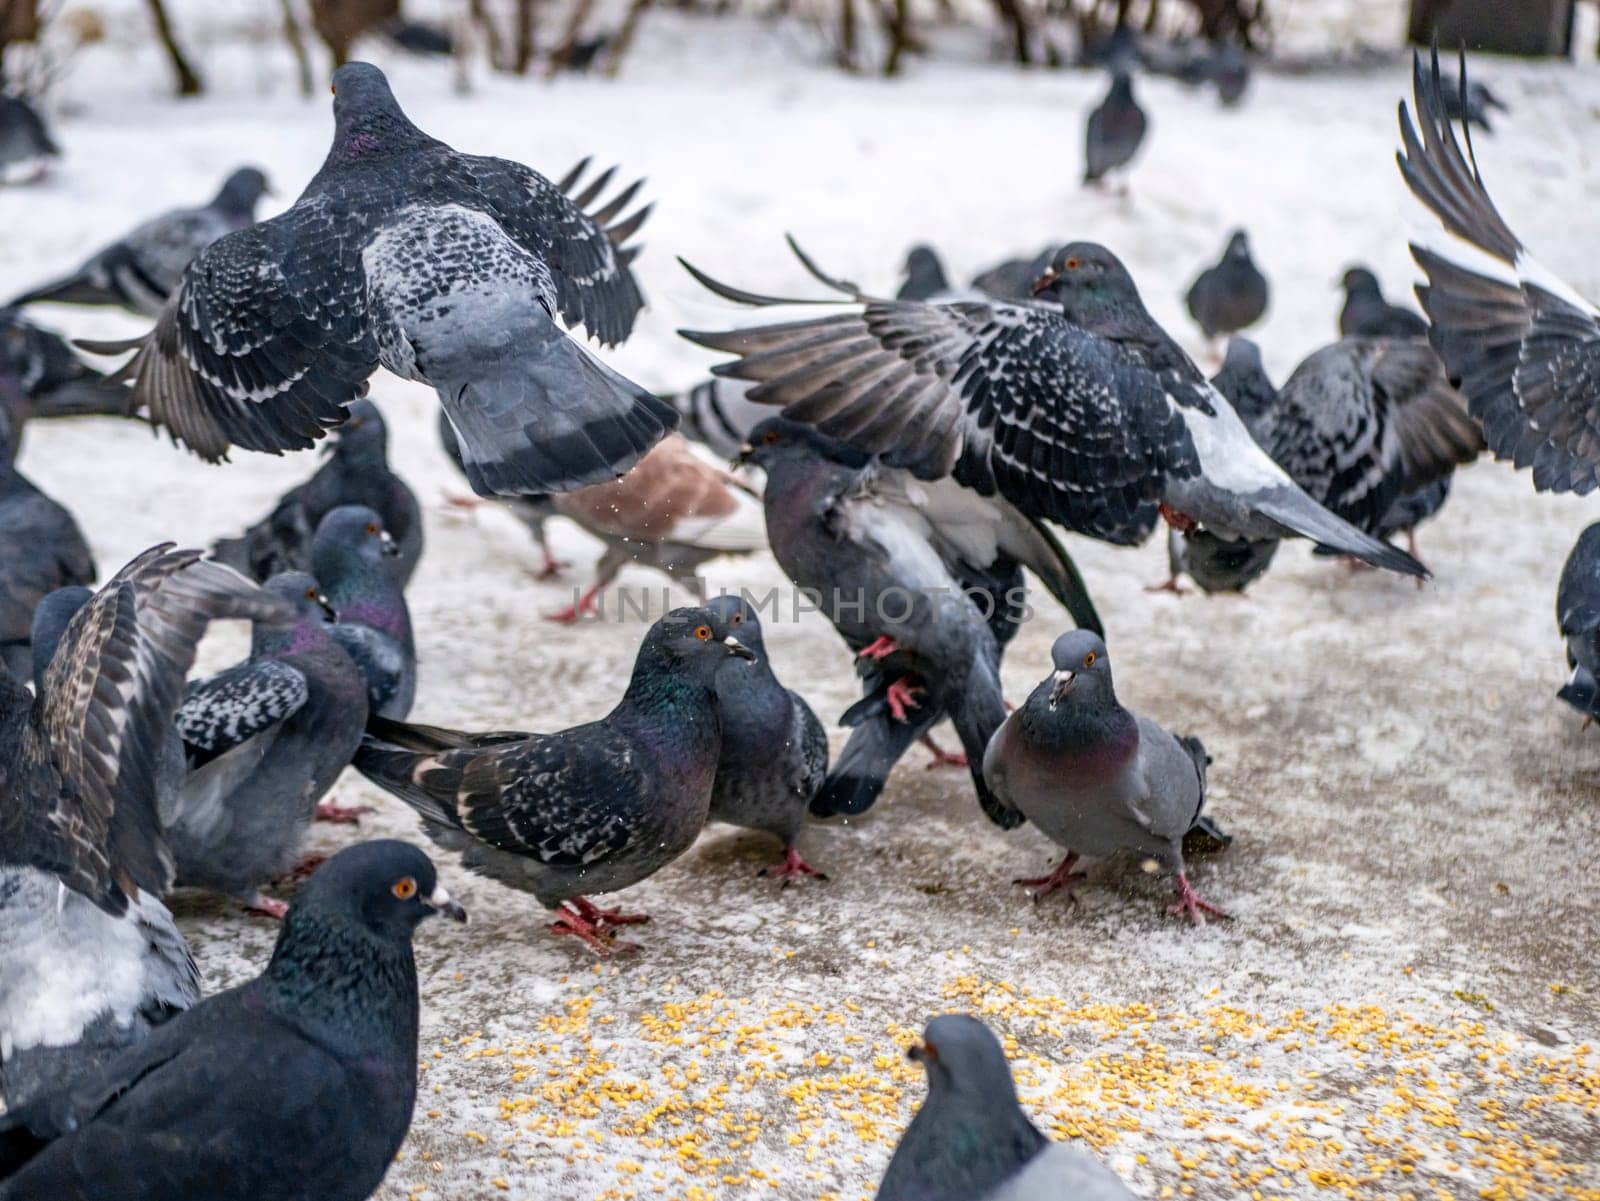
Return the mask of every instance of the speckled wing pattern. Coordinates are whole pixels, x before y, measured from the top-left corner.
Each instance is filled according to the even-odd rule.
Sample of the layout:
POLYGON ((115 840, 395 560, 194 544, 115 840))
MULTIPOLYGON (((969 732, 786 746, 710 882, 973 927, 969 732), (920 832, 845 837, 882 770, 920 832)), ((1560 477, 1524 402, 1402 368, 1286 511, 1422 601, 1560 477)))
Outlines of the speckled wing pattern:
POLYGON ((279 723, 303 707, 309 696, 309 686, 305 676, 291 664, 271 659, 256 659, 242 663, 192 685, 175 718, 176 729, 186 745, 215 757, 279 723))

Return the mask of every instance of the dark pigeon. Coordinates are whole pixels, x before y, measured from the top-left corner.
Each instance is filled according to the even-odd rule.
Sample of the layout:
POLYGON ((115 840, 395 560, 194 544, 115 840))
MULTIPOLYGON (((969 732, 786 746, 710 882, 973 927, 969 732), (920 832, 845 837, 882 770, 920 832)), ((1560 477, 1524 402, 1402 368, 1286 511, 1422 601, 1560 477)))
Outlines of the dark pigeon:
MULTIPOLYGON (((1077 242, 1059 251, 1036 287, 1055 304, 931 303, 872 300, 811 268, 817 277, 863 305, 861 310, 810 320, 721 332, 683 332, 693 341, 743 356, 714 370, 762 384, 748 395, 754 401, 787 406, 786 413, 927 480, 951 477, 980 493, 1003 496, 1024 514, 1115 543, 1146 537, 1158 502, 1180 529, 1200 525, 1232 540, 1303 535, 1406 575, 1426 574, 1411 557, 1356 530, 1309 498, 1256 444, 1231 406, 1146 312, 1128 272, 1108 249, 1077 242)), ((783 302, 725 286, 695 271, 696 277, 724 298, 761 305, 783 302)))
POLYGON ((508 732, 472 734, 375 718, 354 762, 361 774, 418 810, 428 835, 441 846, 461 852, 464 867, 533 895, 557 916, 551 932, 576 936, 599 956, 620 949, 613 939, 617 926, 647 920, 640 915, 600 909, 586 895, 616 891, 645 879, 689 849, 707 821, 721 742, 714 688, 718 670, 731 655, 749 661, 753 656, 713 614, 701 607, 672 610, 652 626, 641 647, 626 692, 615 708, 600 720, 551 734, 508 732))
POLYGON ((1491 110, 1507 113, 1511 110, 1487 85, 1478 80, 1471 80, 1463 90, 1457 76, 1441 72, 1440 89, 1444 112, 1452 120, 1478 126, 1486 132, 1493 132, 1489 115, 1491 110))
POLYGON ((260 893, 260 886, 288 875, 296 866, 304 837, 320 802, 354 754, 368 716, 365 678, 330 632, 331 611, 315 580, 303 573, 285 573, 268 580, 265 591, 285 601, 292 618, 255 623, 249 659, 190 686, 176 717, 176 727, 186 746, 190 770, 170 810, 161 814, 177 861, 177 884, 205 888, 233 896, 254 911, 281 918, 287 906, 260 893))
POLYGON ((1148 122, 1133 93, 1132 76, 1126 66, 1119 64, 1114 69, 1111 86, 1107 95, 1088 117, 1085 136, 1085 184, 1098 183, 1111 172, 1127 165, 1135 157, 1146 135, 1148 122))
MULTIPOLYGON (((540 547, 543 563, 539 571, 533 573, 538 580, 556 577, 567 564, 556 559, 549 542, 546 526, 547 520, 557 515, 553 494, 526 494, 496 497, 495 501, 524 525, 540 547)), ((441 445, 447 456, 465 478, 466 470, 458 439, 447 415, 440 409, 437 426, 441 445)), ((446 502, 458 509, 473 512, 484 502, 476 496, 449 495, 446 502)))
POLYGON ((437 912, 464 923, 467 914, 439 883, 429 857, 406 843, 385 840, 357 844, 332 857, 305 885, 287 915, 268 965, 259 977, 204 1000, 110 1060, 89 1077, 0 1117, 0 1131, 30 1140, 38 1152, 14 1175, 0 1182, 0 1201, 166 1201, 178 1198, 236 1201, 365 1201, 383 1180, 409 1128, 417 1092, 419 1001, 412 942, 415 927, 437 912))
POLYGON ((1146 590, 1182 593, 1181 576, 1188 575, 1206 594, 1241 593, 1267 572, 1281 544, 1279 539, 1251 540, 1223 539, 1202 529, 1184 532, 1174 529, 1168 532, 1169 579, 1146 590))
POLYGON ((408 715, 416 694, 417 658, 409 611, 404 595, 404 578, 399 546, 385 528, 379 513, 364 506, 348 505, 331 510, 319 525, 312 546, 312 572, 337 617, 329 632, 357 666, 366 680, 369 712, 400 721, 408 715))
POLYGON ((396 16, 378 26, 378 32, 399 48, 420 56, 449 57, 455 53, 455 40, 448 29, 431 23, 396 16))
POLYGON ((62 337, 33 323, 15 309, 0 308, 0 405, 5 408, 17 432, 31 417, 132 416, 132 390, 112 382, 79 360, 62 337))
POLYGON ((682 416, 680 432, 688 438, 705 446, 721 459, 728 460, 737 456, 748 441, 752 429, 771 414, 770 407, 747 400, 746 394, 753 385, 737 380, 713 376, 674 398, 673 403, 682 416))
POLYGON ((1259 321, 1266 312, 1269 298, 1268 282, 1252 259, 1247 235, 1242 229, 1231 233, 1220 263, 1201 272, 1187 293, 1186 306, 1208 340, 1235 333, 1259 321))
POLYGON ((1198 738, 1175 736, 1150 719, 1124 709, 1116 698, 1105 642, 1088 630, 1064 633, 1052 647, 1053 672, 1008 719, 995 736, 984 758, 984 774, 994 791, 1066 851, 1063 861, 1049 876, 1017 882, 1037 886, 1035 900, 1084 879, 1072 869, 1082 854, 1103 858, 1126 851, 1145 857, 1174 878, 1178 899, 1168 911, 1204 925, 1205 914, 1227 915, 1199 896, 1186 877, 1182 847, 1184 837, 1196 825, 1205 803, 1208 756, 1198 738))
MULTIPOLYGON (((200 983, 188 948, 159 898, 172 881, 173 861, 157 815, 157 761, 198 642, 213 619, 270 616, 279 605, 227 568, 200 561, 200 553, 157 546, 135 558, 96 594, 68 588, 41 601, 36 628, 41 660, 31 695, 21 679, 0 671, 0 787, 6 798, 0 814, 0 1110, 12 1112, 46 1090, 68 1086, 118 1049, 137 1042, 197 997, 200 983)), ((0 1133, 0 1176, 13 1153, 0 1133)), ((66 1196, 55 1192, 4 1193, 0 1196, 66 1196)))
POLYGON ((1357 266, 1346 270, 1341 282, 1346 297, 1339 318, 1339 332, 1345 337, 1426 338, 1429 332, 1428 322, 1410 309, 1391 303, 1385 299, 1376 276, 1368 268, 1357 266))
POLYGON ((771 668, 756 607, 737 595, 711 597, 705 605, 755 657, 753 664, 731 659, 718 668, 715 683, 721 744, 710 808, 710 819, 773 834, 782 841, 784 857, 779 864, 762 869, 761 875, 781 879, 784 886, 808 876, 824 877, 806 862, 795 845, 810 806, 828 771, 828 742, 822 725, 804 698, 782 685, 771 668))
POLYGON ((70 274, 38 286, 14 298, 9 304, 17 306, 43 302, 97 306, 119 306, 146 316, 159 315, 193 258, 221 237, 253 225, 258 199, 269 190, 265 175, 255 167, 244 167, 232 172, 214 198, 203 206, 171 210, 148 220, 90 257, 70 274))
POLYGON ((1557 593, 1556 612, 1558 629, 1565 641, 1567 661, 1571 675, 1557 696, 1590 719, 1600 716, 1600 521, 1587 527, 1579 536, 1562 570, 1557 593))
POLYGON ((1035 1127, 1019 1104, 1010 1068, 998 1038, 981 1022, 971 1016, 950 1014, 929 1020, 922 1042, 911 1045, 907 1056, 925 1066, 929 1093, 900 1140, 876 1194, 877 1201, 1132 1201, 1135 1195, 1092 1155, 1066 1144, 1053 1143, 1035 1127))
POLYGON ((903 271, 904 279, 896 295, 897 300, 930 300, 951 292, 951 286, 946 276, 943 264, 935 250, 928 245, 920 244, 909 250, 903 271))
POLYGON ((0 95, 0 183, 19 178, 30 181, 42 178, 46 171, 48 160, 60 156, 61 152, 36 108, 25 97, 0 95))
POLYGON ((627 338, 643 300, 628 266, 635 252, 624 246, 649 211, 644 208, 608 227, 638 192, 634 184, 591 215, 583 211, 610 183, 610 170, 573 197, 584 163, 558 185, 517 162, 459 153, 415 127, 400 109, 381 70, 351 62, 334 72, 334 140, 324 164, 292 207, 277 217, 219 240, 197 257, 150 335, 132 341, 81 345, 101 353, 137 352, 124 368, 150 418, 209 462, 221 459, 231 445, 266 452, 305 449, 338 423, 378 366, 434 387, 462 442, 469 480, 479 495, 557 492, 619 476, 677 422, 674 409, 604 365, 555 324, 555 312, 608 345, 627 338))
POLYGON ((285 571, 310 571, 311 538, 326 515, 339 505, 363 505, 376 511, 399 549, 398 563, 405 583, 409 581, 423 550, 423 521, 415 492, 390 468, 387 456, 387 427, 377 406, 364 398, 349 405, 349 415, 332 440, 329 458, 310 479, 286 492, 271 512, 239 537, 220 540, 212 548, 213 557, 260 581, 285 571))

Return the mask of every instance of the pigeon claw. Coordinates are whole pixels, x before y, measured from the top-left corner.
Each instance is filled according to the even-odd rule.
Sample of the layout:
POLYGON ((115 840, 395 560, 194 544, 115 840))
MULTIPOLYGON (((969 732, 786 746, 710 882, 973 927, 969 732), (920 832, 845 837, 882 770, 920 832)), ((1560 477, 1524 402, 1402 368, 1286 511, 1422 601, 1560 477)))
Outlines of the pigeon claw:
POLYGON ((925 735, 919 740, 932 756, 932 760, 926 765, 928 770, 943 768, 965 768, 969 766, 968 757, 963 753, 943 750, 929 735, 925 735))
POLYGON ((1201 897, 1195 890, 1188 880, 1185 873, 1179 872, 1176 877, 1176 891, 1179 899, 1168 907, 1168 914, 1174 916, 1182 916, 1187 915, 1195 926, 1205 926, 1207 914, 1224 919, 1230 919, 1231 915, 1219 907, 1201 897))
POLYGON ((1174 572, 1167 580, 1157 584, 1147 585, 1143 590, 1148 593, 1156 593, 1165 592, 1180 596, 1188 594, 1190 590, 1182 585, 1180 576, 1174 572))
POLYGON ((608 958, 617 953, 637 949, 637 944, 616 940, 612 927, 616 925, 649 920, 642 915, 630 915, 600 909, 584 898, 579 897, 563 902, 556 910, 556 920, 546 927, 556 936, 570 935, 576 937, 599 958, 608 958))
POLYGON ((551 613, 544 614, 546 620, 559 624, 571 625, 577 623, 582 617, 599 614, 599 606, 597 598, 601 589, 601 585, 595 585, 580 595, 573 604, 551 613))
POLYGON ((856 654, 858 658, 873 660, 880 660, 887 657, 898 649, 898 645, 895 639, 887 635, 880 635, 856 654))
POLYGON ((785 889, 791 884, 811 876, 825 882, 828 878, 827 874, 810 866, 803 858, 797 848, 791 845, 785 848, 784 859, 779 863, 770 865, 759 870, 758 877, 782 879, 781 889, 785 889))
POLYGON ((352 806, 342 806, 328 802, 321 802, 315 807, 315 820, 339 824, 359 824, 361 816, 374 812, 373 807, 364 805, 352 806))
POLYGON ((1046 876, 1030 878, 1015 878, 1012 883, 1034 889, 1029 898, 1036 903, 1041 899, 1057 891, 1065 891, 1069 900, 1076 901, 1073 885, 1086 881, 1086 874, 1072 870, 1080 857, 1074 852, 1068 851, 1056 869, 1046 876))
POLYGON ((568 901, 568 905, 575 908, 586 921, 599 926, 616 926, 646 923, 650 921, 649 915, 624 913, 618 909, 603 909, 582 897, 575 897, 568 901))
POLYGON ((888 687, 885 700, 894 719, 901 722, 907 722, 909 710, 919 707, 919 702, 916 698, 925 692, 924 687, 910 684, 911 677, 907 676, 897 680, 888 687))
POLYGON ((289 907, 286 902, 257 893, 245 906, 247 912, 259 914, 275 920, 281 921, 287 913, 289 907))

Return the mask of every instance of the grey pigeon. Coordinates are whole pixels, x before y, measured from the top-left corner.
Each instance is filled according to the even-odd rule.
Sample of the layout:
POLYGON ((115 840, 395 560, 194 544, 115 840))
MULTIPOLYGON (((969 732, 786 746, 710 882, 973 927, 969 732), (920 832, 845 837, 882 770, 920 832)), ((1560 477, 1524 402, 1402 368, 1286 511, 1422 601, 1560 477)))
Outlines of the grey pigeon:
POLYGON ((1489 116, 1491 110, 1509 114, 1509 107, 1481 80, 1469 80, 1464 89, 1456 76, 1442 72, 1440 78, 1440 93, 1443 103, 1443 110, 1450 119, 1479 127, 1486 132, 1493 132, 1489 116))
POLYGON ((0 405, 7 410, 15 430, 20 431, 26 421, 34 417, 127 416, 132 415, 132 390, 110 381, 81 361, 58 334, 30 322, 16 309, 0 308, 0 405))
POLYGON ((1556 611, 1558 629, 1565 641, 1570 677, 1557 695, 1590 720, 1600 715, 1600 521, 1587 527, 1580 535, 1563 567, 1557 592, 1556 611))
POLYGON ((1268 570, 1281 543, 1278 539, 1254 540, 1223 539, 1203 529, 1185 532, 1174 529, 1168 531, 1169 579, 1146 590, 1182 593, 1181 577, 1187 575, 1207 594, 1228 592, 1242 593, 1268 570))
POLYGON ((748 441, 752 429, 771 414, 770 407, 747 400, 746 393, 754 386, 742 381, 712 376, 672 400, 682 417, 680 432, 693 441, 705 446, 720 459, 728 460, 737 456, 748 441))
POLYGON ((405 598, 400 550, 376 511, 356 504, 332 509, 321 521, 312 544, 312 572, 337 617, 329 632, 361 671, 367 685, 369 711, 398 721, 408 715, 416 694, 417 658, 409 611, 405 598))
MULTIPOLYGON (((815 276, 862 307, 812 320, 716 332, 683 331, 692 341, 743 356, 715 372, 760 383, 749 399, 787 407, 785 412, 923 479, 952 478, 979 493, 1002 496, 1026 515, 1112 542, 1137 542, 1150 532, 1158 502, 1179 528, 1205 527, 1232 540, 1302 535, 1406 575, 1426 574, 1410 556, 1355 529, 1308 497, 1254 441, 1233 409, 1146 312, 1126 268, 1105 247, 1079 242, 1060 249, 1036 286, 1054 304, 925 303, 875 300, 809 266, 815 276)), ((696 271, 701 282, 727 299, 759 305, 786 303, 723 285, 696 271)))
MULTIPOLYGON (((495 497, 495 501, 520 522, 534 538, 540 548, 543 560, 540 570, 534 573, 534 578, 547 579, 557 576, 567 564, 556 558, 549 542, 546 524, 549 519, 557 515, 553 495, 540 493, 495 497)), ((440 409, 437 425, 441 446, 455 467, 466 477, 466 470, 458 439, 447 415, 440 409)), ((447 504, 470 513, 486 502, 475 496, 452 495, 446 496, 447 504)))
POLYGON ((8 182, 14 179, 37 180, 45 174, 48 159, 60 156, 61 152, 36 108, 25 97, 0 95, 0 182, 8 182))
POLYGON ((146 316, 158 315, 197 254, 226 234, 252 226, 259 197, 269 191, 265 175, 255 167, 243 167, 231 173, 213 199, 203 206, 171 210, 146 221, 96 253, 69 274, 26 291, 9 302, 14 307, 43 302, 97 306, 119 306, 146 316))
POLYGON ((1186 294, 1187 309, 1208 339, 1235 333, 1259 321, 1266 312, 1269 298, 1268 281, 1252 260, 1247 234, 1242 230, 1235 230, 1230 236, 1220 262, 1202 272, 1186 294))
POLYGON ((23 680, 31 677, 33 659, 29 650, 34 609, 42 597, 60 587, 91 584, 97 573, 90 550, 74 518, 65 508, 39 490, 12 462, 18 431, 4 406, 0 406, 0 660, 11 674, 23 680))
POLYGON ((464 923, 467 913, 439 883, 429 857, 406 843, 385 840, 357 844, 332 857, 308 882, 291 906, 266 969, 254 979, 201 1001, 75 1084, 0 1117, 0 1131, 36 1154, 0 1185, 0 1201, 51 1198, 76 1201, 363 1201, 377 1189, 409 1129, 417 1092, 419 1001, 412 942, 415 927, 437 912, 464 923))
POLYGON ((1114 69, 1110 91, 1090 114, 1086 123, 1084 184, 1098 183, 1111 172, 1127 165, 1135 157, 1146 136, 1148 121, 1133 92, 1132 75, 1124 65, 1118 64, 1114 69))
POLYGON ((908 253, 903 272, 904 279, 896 295, 896 299, 911 300, 929 300, 943 295, 951 291, 951 286, 946 276, 943 264, 935 250, 928 245, 920 244, 913 247, 908 253))
MULTIPOLYGON (((1007 829, 1021 821, 1015 812, 996 801, 979 773, 983 750, 1006 714, 999 674, 1001 647, 974 581, 982 573, 1014 577, 1019 564, 1027 563, 1081 622, 1099 622, 1076 568, 1054 540, 999 497, 986 497, 947 480, 923 482, 908 472, 887 467, 805 425, 777 416, 756 427, 747 458, 768 474, 763 497, 772 552, 789 579, 815 600, 862 665, 869 698, 845 717, 856 728, 814 810, 820 815, 860 812, 873 803, 893 762, 940 717, 949 715, 962 742, 979 804, 992 821, 1007 829)), ((1021 601, 1008 590, 1002 601, 1008 609, 1021 601)))
POLYGON ((190 770, 163 821, 176 858, 178 885, 206 888, 232 896, 256 912, 281 918, 287 906, 259 892, 262 885, 286 876, 296 866, 302 842, 319 804, 358 747, 368 711, 365 678, 330 632, 331 609, 311 576, 292 572, 273 577, 264 589, 288 603, 291 619, 255 623, 250 656, 240 664, 191 685, 177 714, 176 727, 187 748, 190 770))
POLYGON ((219 540, 212 548, 213 557, 260 581, 282 572, 310 570, 310 543, 322 519, 340 505, 363 505, 375 510, 397 545, 403 581, 408 583, 423 550, 423 521, 415 492, 390 468, 387 456, 387 427, 377 406, 364 398, 349 405, 349 415, 331 441, 329 459, 309 479, 284 493, 271 512, 238 537, 219 540))
POLYGON ((1066 851, 1063 861, 1051 875, 1017 882, 1039 886, 1034 899, 1071 886, 1083 876, 1072 870, 1081 855, 1104 857, 1127 851, 1148 858, 1174 878, 1178 899, 1168 911, 1204 925, 1205 914, 1226 915, 1197 894, 1186 876, 1181 843, 1204 809, 1209 758, 1198 738, 1175 736, 1150 719, 1123 708, 1115 695, 1109 658, 1103 640, 1088 630, 1064 633, 1051 648, 1054 670, 996 732, 984 758, 984 775, 996 793, 1066 851))
POLYGON ((533 895, 557 916, 550 931, 575 936, 601 957, 621 948, 613 941, 616 926, 648 920, 642 915, 599 909, 586 896, 625 888, 648 877, 689 849, 708 817, 721 743, 714 688, 719 669, 732 655, 747 661, 755 657, 720 619, 704 608, 680 608, 665 614, 646 634, 623 698, 600 720, 550 734, 507 732, 474 734, 374 718, 354 764, 364 776, 419 811, 430 839, 462 854, 463 867, 533 895))
POLYGON ((1428 322, 1410 309, 1390 303, 1383 295, 1377 278, 1367 267, 1355 266, 1345 272, 1341 284, 1345 292, 1345 300, 1339 316, 1339 331, 1344 337, 1425 338, 1429 332, 1428 322))
POLYGON ((607 228, 638 191, 636 183, 591 215, 582 211, 610 182, 609 170, 573 198, 584 163, 558 186, 520 163, 460 153, 414 126, 400 109, 382 72, 367 63, 348 63, 333 73, 335 137, 322 167, 286 213, 216 241, 195 259, 151 334, 129 342, 80 344, 104 354, 137 351, 127 365, 141 406, 202 458, 217 462, 231 445, 273 453, 306 448, 337 423, 378 366, 434 387, 461 440, 470 484, 481 495, 559 491, 617 477, 677 422, 671 407, 602 364, 554 322, 556 312, 608 345, 623 341, 643 301, 628 265, 634 254, 624 246, 649 211, 642 209, 607 228))
POLYGON ((971 282, 972 288, 998 300, 1017 303, 1030 303, 1033 296, 1033 287, 1048 266, 1058 246, 1054 242, 1029 259, 1007 259, 976 275, 971 282))
POLYGON ((923 1064, 928 1078, 928 1094, 896 1148, 876 1194, 876 1201, 1134 1201, 1135 1195, 1091 1154, 1066 1144, 1054 1143, 1038 1130, 1019 1104, 1010 1068, 998 1038, 979 1020, 966 1015, 948 1014, 930 1019, 921 1042, 908 1049, 908 1057, 923 1064))
POLYGON ((270 616, 278 604, 229 570, 164 544, 140 554, 96 594, 55 593, 40 603, 40 643, 59 643, 35 676, 36 695, 8 672, 0 672, 0 839, 0 1102, 11 1111, 45 1089, 67 1086, 116 1049, 138 1041, 198 996, 198 979, 187 945, 158 898, 172 881, 173 863, 157 814, 157 761, 198 642, 211 619, 270 616))
POLYGON ((1483 428, 1489 449, 1519 469, 1531 468, 1536 490, 1588 494, 1600 483, 1600 446, 1593 434, 1600 421, 1600 312, 1530 255, 1496 209, 1479 173, 1469 138, 1464 152, 1444 108, 1443 89, 1436 54, 1429 72, 1418 55, 1413 61, 1418 128, 1402 103, 1400 124, 1405 148, 1398 161, 1407 185, 1449 230, 1498 262, 1494 274, 1413 242, 1411 253, 1430 281, 1417 292, 1430 320, 1429 338, 1483 428))
POLYGON ((710 819, 773 834, 783 842, 783 861, 763 869, 761 875, 782 879, 784 888, 794 881, 822 874, 807 864, 795 844, 811 803, 827 775, 828 745, 825 730, 805 699, 778 681, 767 652, 756 607, 742 597, 726 594, 710 598, 705 606, 755 656, 753 664, 731 659, 718 667, 715 686, 721 745, 710 806, 710 819))

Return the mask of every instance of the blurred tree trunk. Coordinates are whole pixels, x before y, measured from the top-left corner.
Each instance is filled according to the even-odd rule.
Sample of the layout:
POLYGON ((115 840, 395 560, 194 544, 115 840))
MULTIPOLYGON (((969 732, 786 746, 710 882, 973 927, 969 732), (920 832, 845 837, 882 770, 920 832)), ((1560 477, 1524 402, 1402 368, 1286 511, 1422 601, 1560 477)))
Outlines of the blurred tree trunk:
POLYGON ((505 69, 506 62, 503 51, 503 42, 499 30, 492 17, 486 9, 482 0, 469 0, 469 13, 472 19, 483 31, 487 55, 490 66, 497 70, 505 69))
POLYGON ((838 64, 848 70, 854 70, 856 63, 856 52, 858 37, 858 24, 854 0, 840 0, 839 44, 837 55, 838 64))
POLYGON ((534 8, 534 0, 518 0, 516 11, 515 53, 512 66, 515 73, 519 75, 526 75, 535 56, 536 40, 536 22, 534 8))
POLYGON ((633 0, 620 27, 610 41, 604 70, 607 75, 615 76, 620 69, 622 58, 629 48, 645 12, 650 6, 652 0, 633 0))
POLYGON ((551 55, 545 78, 552 78, 571 61, 585 24, 594 7, 595 0, 578 0, 570 14, 560 40, 551 55))
POLYGON ((299 87, 302 96, 310 98, 314 91, 314 80, 305 41, 300 23, 294 11, 294 0, 280 0, 285 37, 295 58, 299 87))
POLYGON ((1002 18, 1012 29, 1014 41, 1014 59, 1020 65, 1031 65, 1032 61, 1030 42, 1030 30, 1026 15, 1023 11, 1019 0, 994 0, 995 7, 1002 18))
POLYGON ((398 17, 400 8, 399 0, 311 0, 310 8, 313 27, 332 53, 335 70, 349 61, 350 46, 358 36, 379 23, 398 17))
POLYGON ((195 96, 202 93, 204 87, 202 79, 190 65, 176 40, 174 32, 165 10, 162 0, 147 0, 147 5, 159 38, 170 59, 176 79, 177 95, 182 96, 195 96))
POLYGON ((888 24, 888 33, 890 44, 884 67, 884 75, 889 76, 899 75, 904 54, 913 48, 910 24, 909 0, 894 0, 893 14, 888 24))

